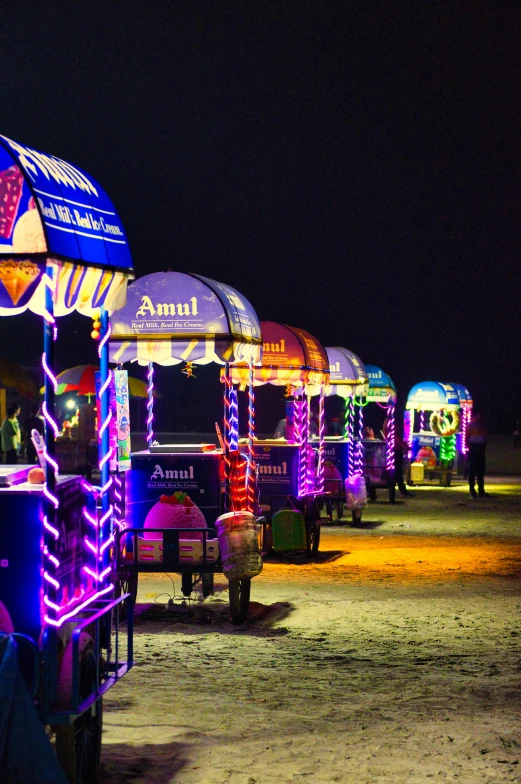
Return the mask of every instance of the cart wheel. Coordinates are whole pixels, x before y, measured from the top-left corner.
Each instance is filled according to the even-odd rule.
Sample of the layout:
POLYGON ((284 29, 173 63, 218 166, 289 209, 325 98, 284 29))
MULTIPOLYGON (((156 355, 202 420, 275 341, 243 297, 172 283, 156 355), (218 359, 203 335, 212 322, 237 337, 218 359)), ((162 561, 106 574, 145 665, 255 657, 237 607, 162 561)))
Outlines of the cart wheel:
POLYGON ((362 510, 358 509, 359 510, 352 510, 352 525, 356 525, 355 526, 360 524, 362 519, 362 510))
MULTIPOLYGON (((96 781, 100 759, 102 731, 102 701, 101 696, 82 714, 70 725, 60 725, 56 727, 56 753, 70 784, 92 784, 96 781)), ((96 691, 96 659, 93 648, 89 647, 84 651, 80 664, 80 701, 84 700, 96 691)))
MULTIPOLYGON (((135 607, 138 587, 138 572, 134 573, 121 573, 117 575, 114 587, 114 598, 116 599, 128 592, 131 596, 135 607)), ((124 601, 119 606, 119 619, 120 623, 126 621, 128 617, 128 602, 124 601)), ((116 617, 116 609, 114 609, 114 621, 116 617)))
POLYGON ((307 547, 308 554, 315 554, 319 551, 320 533, 320 526, 312 525, 306 527, 306 531, 307 547))
POLYGON ((193 587, 193 577, 192 573, 184 572, 181 575, 181 589, 183 596, 187 597, 187 598, 191 595, 193 587))
POLYGON ((214 576, 213 572, 202 572, 201 577, 202 589, 203 597, 207 597, 214 594, 214 576))
POLYGON ((229 597, 230 609, 232 617, 232 623, 235 625, 241 625, 246 619, 249 606, 251 583, 251 578, 241 580, 237 579, 229 580, 229 597))

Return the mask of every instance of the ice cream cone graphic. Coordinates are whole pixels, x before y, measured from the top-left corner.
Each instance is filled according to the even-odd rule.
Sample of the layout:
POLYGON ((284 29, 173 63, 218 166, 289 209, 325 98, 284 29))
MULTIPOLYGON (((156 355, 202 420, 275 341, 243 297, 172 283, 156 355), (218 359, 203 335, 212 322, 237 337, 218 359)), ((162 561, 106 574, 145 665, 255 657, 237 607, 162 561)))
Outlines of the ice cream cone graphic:
POLYGON ((17 305, 25 293, 40 275, 40 270, 37 264, 29 261, 7 261, 5 262, 0 262, 0 281, 8 293, 14 306, 17 305))

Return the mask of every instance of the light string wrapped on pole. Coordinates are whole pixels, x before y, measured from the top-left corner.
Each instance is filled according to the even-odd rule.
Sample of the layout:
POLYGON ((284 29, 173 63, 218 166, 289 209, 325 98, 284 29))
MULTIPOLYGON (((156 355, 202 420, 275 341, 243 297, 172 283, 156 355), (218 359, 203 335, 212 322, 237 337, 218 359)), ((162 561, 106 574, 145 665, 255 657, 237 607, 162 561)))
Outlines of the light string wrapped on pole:
POLYGON ((307 418, 305 409, 306 405, 304 395, 300 395, 298 399, 295 399, 295 433, 296 443, 299 449, 298 476, 298 495, 301 497, 306 494, 307 466, 307 437, 306 424, 307 418))
POLYGON ((311 414, 311 397, 306 394, 306 474, 306 493, 313 493, 315 489, 315 467, 314 452, 310 443, 311 427, 310 428, 311 414))
POLYGON ((356 445, 356 449, 354 467, 354 475, 363 476, 364 449, 363 442, 363 409, 364 405, 361 395, 357 403, 358 409, 358 440, 356 445))
POLYGON ((255 428, 255 402, 254 379, 254 372, 253 363, 250 362, 248 370, 248 461, 246 477, 246 492, 247 510, 255 514, 255 474, 254 451, 253 447, 255 428))
POLYGON ((355 472, 354 467, 355 448, 354 437, 355 411, 354 391, 346 402, 346 437, 348 440, 348 476, 353 477, 355 472))
POLYGON ((322 384, 320 388, 319 405, 319 444, 318 457, 317 474, 316 487, 317 491, 321 493, 324 492, 324 456, 325 418, 324 395, 324 385, 322 384))
POLYGON ((102 425, 100 429, 101 441, 101 449, 99 465, 101 476, 101 484, 97 504, 99 525, 98 530, 98 561, 97 578, 99 583, 103 582, 110 571, 108 546, 113 539, 112 522, 112 509, 110 494, 112 479, 110 475, 110 465, 114 455, 114 449, 110 442, 110 428, 113 416, 110 404, 110 387, 113 382, 113 374, 108 365, 109 359, 109 341, 111 333, 111 328, 107 310, 102 307, 100 319, 101 325, 100 332, 101 338, 98 348, 98 352, 100 363, 100 395, 102 425))
POLYGON ((147 445, 150 450, 154 439, 153 422, 154 388, 154 384, 153 380, 154 374, 154 366, 153 362, 149 362, 147 372, 147 402, 146 406, 147 410, 147 445))
POLYGON ((45 620, 52 625, 58 625, 57 616, 60 609, 56 601, 60 585, 57 579, 60 563, 57 557, 60 534, 58 528, 57 511, 59 503, 55 493, 57 466, 54 456, 55 452, 55 438, 59 432, 58 426, 54 418, 54 399, 58 384, 53 370, 54 358, 54 343, 57 334, 54 313, 54 297, 55 289, 54 268, 52 264, 48 264, 43 279, 45 287, 44 330, 44 343, 42 359, 42 365, 44 372, 44 393, 45 397, 44 408, 45 426, 44 449, 45 471, 43 514, 43 541, 42 546, 44 558, 43 572, 44 588, 45 620))
POLYGON ((395 462, 395 403, 389 397, 387 408, 387 421, 386 444, 386 468, 389 475, 394 474, 395 462))

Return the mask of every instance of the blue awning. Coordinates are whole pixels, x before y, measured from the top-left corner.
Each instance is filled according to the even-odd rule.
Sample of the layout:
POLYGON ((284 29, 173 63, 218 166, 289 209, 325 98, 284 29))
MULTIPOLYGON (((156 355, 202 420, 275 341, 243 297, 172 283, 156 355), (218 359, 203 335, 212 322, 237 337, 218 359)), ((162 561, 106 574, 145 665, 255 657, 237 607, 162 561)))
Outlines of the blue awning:
POLYGON ((367 397, 367 401, 381 401, 390 399, 395 401, 396 397, 396 389, 391 377, 380 368, 376 366, 366 364, 365 368, 369 381, 369 391, 367 397))
POLYGON ((40 254, 58 259, 90 265, 100 268, 130 272, 132 264, 126 233, 110 199, 100 185, 82 170, 54 156, 45 154, 0 135, 0 259, 18 260, 40 254))
POLYGON ((452 385, 440 382, 425 381, 417 384, 410 390, 407 401, 407 409, 430 411, 438 411, 444 409, 452 409, 459 408, 460 404, 459 398, 457 392, 452 385))

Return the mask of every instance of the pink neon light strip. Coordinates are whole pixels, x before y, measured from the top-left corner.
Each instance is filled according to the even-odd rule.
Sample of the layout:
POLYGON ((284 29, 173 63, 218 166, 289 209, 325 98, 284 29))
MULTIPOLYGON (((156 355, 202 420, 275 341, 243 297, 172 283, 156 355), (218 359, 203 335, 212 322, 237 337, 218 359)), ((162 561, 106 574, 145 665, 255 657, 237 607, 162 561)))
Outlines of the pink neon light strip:
POLYGON ((83 610, 94 601, 109 592, 113 590, 113 586, 111 585, 99 591, 82 604, 69 613, 63 616, 57 621, 48 617, 47 614, 44 618, 45 622, 55 627, 59 627, 68 620, 83 610))

